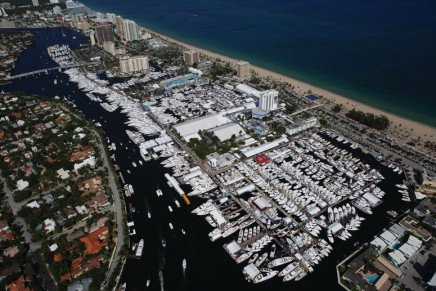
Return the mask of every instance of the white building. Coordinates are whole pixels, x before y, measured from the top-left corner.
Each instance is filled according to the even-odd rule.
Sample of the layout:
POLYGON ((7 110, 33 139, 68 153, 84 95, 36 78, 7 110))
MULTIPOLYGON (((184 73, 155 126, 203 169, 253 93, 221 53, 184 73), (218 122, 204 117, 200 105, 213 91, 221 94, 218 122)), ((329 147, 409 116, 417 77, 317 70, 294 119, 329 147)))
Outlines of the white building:
POLYGON ((209 164, 212 168, 220 168, 228 166, 232 164, 237 159, 236 156, 230 153, 219 154, 215 152, 207 156, 206 155, 206 159, 209 164))
POLYGON ((194 119, 186 121, 182 123, 172 126, 180 135, 184 140, 188 141, 192 138, 196 138, 201 139, 198 133, 201 130, 206 130, 226 124, 230 122, 230 120, 219 113, 208 115, 194 119))
POLYGON ((144 56, 139 56, 129 57, 125 56, 120 58, 120 69, 121 73, 131 74, 132 73, 143 73, 148 71, 149 67, 149 62, 148 57, 144 56))
POLYGON ((378 237, 375 238, 375 239, 370 242, 371 246, 378 250, 380 252, 384 251, 385 248, 386 250, 387 245, 383 240, 378 237))
POLYGON ((401 265, 403 263, 407 260, 404 256, 399 250, 395 250, 395 251, 389 253, 388 255, 392 262, 397 266, 401 265))
POLYGON ((259 106, 260 109, 264 111, 272 111, 277 109, 278 107, 278 91, 271 89, 272 90, 267 90, 260 93, 259 106))
POLYGON ((5 3, 0 3, 0 7, 4 9, 12 9, 11 4, 7 2, 3 2, 5 3))
POLYGON ((47 234, 48 233, 53 232, 55 229, 56 225, 54 221, 55 220, 50 219, 46 219, 45 221, 44 219, 44 228, 47 234))
POLYGON ((39 1, 37 0, 32 0, 33 7, 34 6, 39 6, 39 1))
POLYGON ((419 250, 419 247, 420 249, 422 245, 422 241, 414 236, 412 235, 410 235, 408 239, 407 243, 412 246, 415 250, 419 250))
POLYGON ((253 97, 260 98, 261 96, 261 92, 256 89, 244 84, 238 84, 236 87, 236 91, 237 91, 243 94, 250 95, 255 96, 253 97))
POLYGON ((23 190, 29 186, 29 182, 21 179, 17 181, 16 186, 17 190, 19 191, 23 190))
POLYGON ((71 8, 75 8, 76 7, 76 3, 75 5, 74 1, 70 0, 68 0, 65 2, 67 9, 71 8))
POLYGON ((109 53, 113 56, 115 55, 115 46, 114 42, 109 41, 105 41, 103 44, 103 48, 105 51, 109 53))
POLYGON ((233 135, 236 137, 243 135, 245 135, 245 131, 244 130, 239 124, 235 123, 231 122, 233 123, 228 123, 214 128, 209 130, 209 132, 215 133, 213 134, 218 137, 220 141, 224 141, 230 139, 233 135))
POLYGON ((293 135, 312 127, 313 127, 316 125, 317 119, 314 117, 308 119, 292 125, 286 128, 286 133, 289 135, 293 135))
POLYGON ((402 244, 398 250, 399 250, 403 253, 406 258, 409 258, 414 255, 416 251, 412 246, 407 243, 402 244))
POLYGON ((62 10, 60 6, 57 6, 53 7, 53 14, 56 15, 60 15, 62 14, 62 10))
POLYGON ((111 13, 106 13, 106 17, 107 21, 112 23, 115 24, 116 24, 116 22, 117 16, 115 14, 111 13))
POLYGON ((284 143, 287 143, 289 140, 284 136, 282 136, 282 137, 271 142, 265 143, 256 147, 253 148, 249 147, 241 149, 241 153, 246 157, 248 158, 266 151, 270 150, 279 146, 284 143))
POLYGON ((123 25, 124 39, 127 41, 131 41, 138 40, 139 38, 139 33, 138 26, 135 21, 134 21, 126 19, 124 20, 123 21, 123 25))
POLYGON ((381 235, 378 236, 389 246, 391 246, 396 242, 396 238, 395 235, 392 234, 389 230, 385 230, 381 235))
POLYGON ((50 4, 59 4, 59 0, 50 0, 50 4))

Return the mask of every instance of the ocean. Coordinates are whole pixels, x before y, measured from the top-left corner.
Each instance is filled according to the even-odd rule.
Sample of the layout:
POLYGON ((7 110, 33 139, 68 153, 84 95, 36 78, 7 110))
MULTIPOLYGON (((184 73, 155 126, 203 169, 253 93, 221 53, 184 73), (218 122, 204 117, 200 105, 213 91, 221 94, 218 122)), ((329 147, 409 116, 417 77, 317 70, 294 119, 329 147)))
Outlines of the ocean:
MULTIPOLYGON (((208 291, 237 290, 274 290, 278 291, 293 290, 343 290, 337 282, 335 265, 355 250, 354 242, 365 243, 389 224, 385 211, 396 210, 401 213, 411 206, 401 200, 401 196, 394 185, 402 182, 403 177, 377 162, 372 156, 338 142, 334 142, 338 147, 346 149, 380 172, 386 178, 378 186, 387 193, 381 205, 374 209, 374 214, 370 216, 363 214, 358 210, 358 214, 367 218, 349 241, 335 240, 333 252, 316 267, 315 271, 300 281, 284 283, 279 279, 275 278, 259 284, 248 283, 242 274, 242 269, 246 264, 236 264, 221 246, 232 239, 219 240, 213 243, 208 240, 208 233, 213 229, 203 217, 193 215, 190 211, 204 201, 199 198, 191 198, 191 206, 186 206, 174 190, 167 185, 164 175, 168 170, 160 165, 161 160, 151 161, 133 168, 132 161, 138 162, 141 158, 137 146, 132 144, 125 131, 130 128, 125 125, 126 116, 118 110, 112 113, 104 110, 99 103, 89 100, 85 93, 79 90, 77 84, 69 82, 67 75, 57 71, 14 80, 9 84, 0 87, 1 91, 8 92, 19 91, 31 94, 66 98, 75 104, 86 117, 101 123, 104 134, 118 146, 114 156, 126 183, 132 184, 136 194, 126 199, 126 205, 132 204, 137 211, 128 215, 128 221, 133 221, 135 225, 136 235, 130 236, 131 244, 136 243, 143 238, 145 242, 144 253, 141 259, 128 259, 120 282, 127 282, 127 290, 208 291), (182 275, 182 259, 187 259, 186 277, 182 275), (158 186, 163 192, 163 197, 157 197, 155 191, 158 186), (179 199, 182 208, 175 208, 174 199, 179 199), (163 275, 163 289, 159 279, 159 270, 163 275), (165 248, 160 244, 163 238, 166 242, 165 248), (175 210, 170 213, 168 209, 169 204, 175 210), (146 218, 149 210, 152 215, 151 219, 146 218), (169 223, 173 224, 175 230, 170 230, 169 223), (147 289, 146 285, 147 279, 151 282, 147 289)), ((90 39, 72 30, 50 29, 34 29, 35 45, 31 46, 20 55, 12 74, 19 74, 33 70, 54 67, 54 63, 48 56, 46 47, 55 44, 68 44, 72 48, 79 48, 81 43, 86 43, 90 39)))
POLYGON ((436 106, 434 79, 436 75, 436 37, 436 2, 432 0, 415 1, 411 0, 328 0, 192 0, 188 1, 168 0, 83 0, 84 5, 102 12, 111 12, 136 21, 141 25, 184 42, 228 56, 249 61, 254 64, 320 87, 358 101, 404 117, 436 127, 436 116, 433 110, 436 106))

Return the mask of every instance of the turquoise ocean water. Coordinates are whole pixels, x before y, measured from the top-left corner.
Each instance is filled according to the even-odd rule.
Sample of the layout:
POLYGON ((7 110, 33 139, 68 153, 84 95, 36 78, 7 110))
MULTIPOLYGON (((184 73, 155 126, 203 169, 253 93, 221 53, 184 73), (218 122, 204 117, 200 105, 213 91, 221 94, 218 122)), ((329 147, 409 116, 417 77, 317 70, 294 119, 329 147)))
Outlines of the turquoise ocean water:
POLYGON ((84 4, 98 11, 115 13, 134 20, 146 27, 184 42, 235 58, 247 60, 254 64, 315 85, 350 98, 398 115, 436 127, 436 93, 436 2, 431 0, 354 0, 216 0, 192 0, 188 1, 166 0, 83 0, 84 4))

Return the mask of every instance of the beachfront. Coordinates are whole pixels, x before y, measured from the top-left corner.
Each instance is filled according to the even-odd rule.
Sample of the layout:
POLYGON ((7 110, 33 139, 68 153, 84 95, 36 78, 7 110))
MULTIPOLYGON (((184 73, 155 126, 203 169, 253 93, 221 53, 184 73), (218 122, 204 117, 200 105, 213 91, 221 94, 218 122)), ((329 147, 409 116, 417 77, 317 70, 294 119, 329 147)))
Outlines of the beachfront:
MULTIPOLYGON (((251 65, 251 69, 261 77, 271 77, 279 81, 291 84, 297 93, 303 94, 310 91, 315 94, 323 97, 323 101, 327 104, 331 102, 338 104, 342 104, 347 110, 352 108, 377 115, 385 115, 392 123, 389 129, 389 133, 400 142, 406 143, 415 139, 419 138, 423 141, 427 141, 436 142, 436 129, 430 126, 381 110, 329 91, 318 87, 272 71, 256 66, 251 65)), ((211 51, 196 47, 170 37, 166 36, 144 27, 140 28, 163 40, 174 43, 186 49, 191 49, 199 51, 203 55, 212 59, 218 59, 224 62, 229 62, 233 68, 240 61, 211 51)))

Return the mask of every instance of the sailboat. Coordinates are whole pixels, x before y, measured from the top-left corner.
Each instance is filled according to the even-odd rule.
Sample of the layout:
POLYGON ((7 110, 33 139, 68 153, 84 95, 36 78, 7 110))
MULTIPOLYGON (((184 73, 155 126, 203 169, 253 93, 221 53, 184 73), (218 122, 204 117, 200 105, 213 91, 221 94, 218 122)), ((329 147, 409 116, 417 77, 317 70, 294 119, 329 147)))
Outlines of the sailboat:
POLYGON ((66 36, 62 28, 62 36, 65 37, 66 36))

